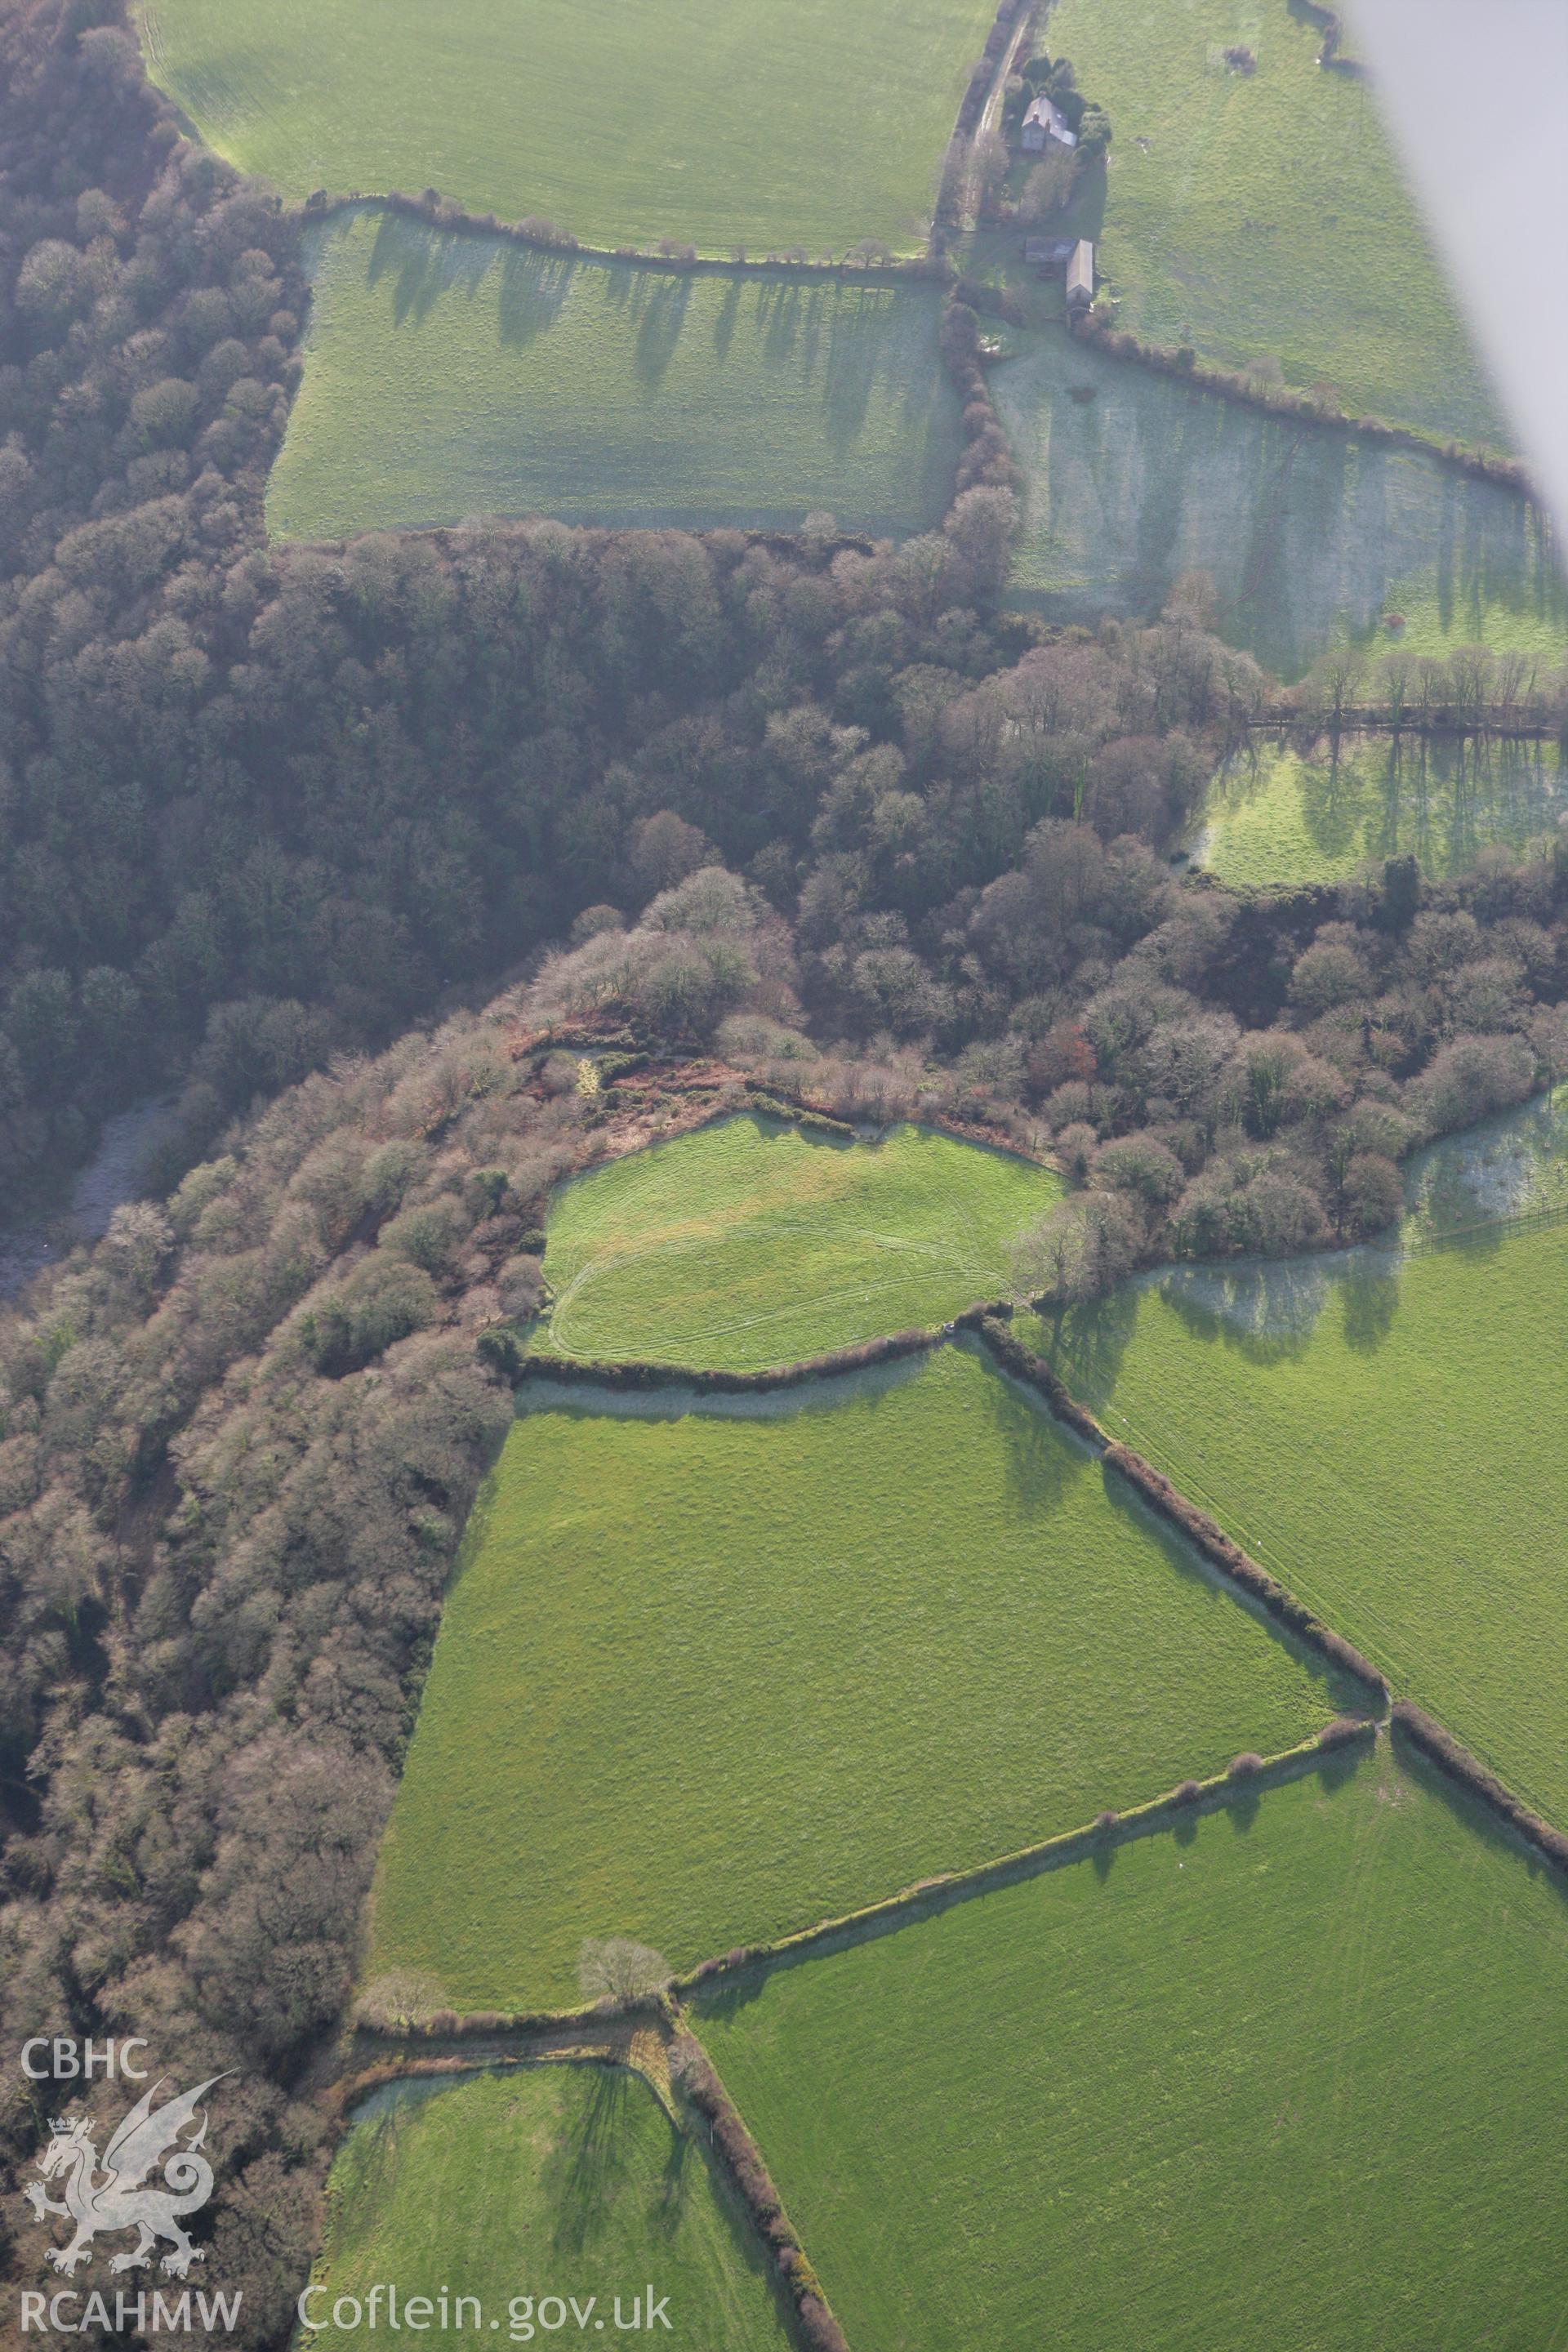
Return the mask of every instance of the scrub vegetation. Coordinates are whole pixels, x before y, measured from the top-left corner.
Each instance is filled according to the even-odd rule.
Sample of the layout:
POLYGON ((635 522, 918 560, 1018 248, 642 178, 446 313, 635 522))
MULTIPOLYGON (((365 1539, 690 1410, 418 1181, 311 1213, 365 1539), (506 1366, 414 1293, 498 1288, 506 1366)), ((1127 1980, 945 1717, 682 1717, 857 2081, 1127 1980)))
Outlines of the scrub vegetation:
POLYGON ((1554 2023, 1568 1991, 1568 1910, 1561 1887, 1418 1761, 1395 1764, 1383 1741, 1374 1756, 1235 1801, 1175 1832, 1135 1840, 902 1929, 716 1992, 698 2012, 699 2033, 760 2144, 851 2343, 928 2352, 1033 2352, 1047 2312, 1050 2343, 1070 2352, 1135 2342, 1148 2352, 1257 2352, 1261 2312, 1274 2352, 1358 2352, 1373 2310, 1380 2341, 1503 2352, 1552 2341, 1563 2313, 1559 2251, 1568 2196, 1554 2152, 1566 2080, 1554 2023))
POLYGON ((558 2302, 567 2302, 566 2327, 600 2332, 615 2340, 617 2321, 647 2320, 647 2293, 668 2303, 659 2338, 685 2352, 788 2352, 791 2341, 760 2249, 738 2225, 732 2200, 698 2137, 679 2132, 644 2079, 622 2068, 582 2063, 533 2066, 445 2084, 415 2082, 376 2094, 354 2120, 333 2163, 327 2193, 327 2228, 310 2311, 321 2330, 309 2338, 325 2352, 345 2352, 363 2341, 372 2290, 382 2287, 378 2326, 438 2324, 440 2298, 478 2297, 482 2318, 452 2333, 478 2343, 499 2316, 504 2341, 551 2341, 558 2302), (332 2325, 332 2306, 347 2296, 360 2305, 360 2326, 332 2325), (406 2317, 411 2298, 428 2297, 431 2313, 406 2317), (397 2289, 397 2321, 389 2323, 387 2284, 397 2289))
MULTIPOLYGON (((1295 386, 1330 382, 1352 415, 1371 412, 1447 436, 1496 443, 1501 432, 1492 397, 1445 284, 1385 133, 1372 85, 1350 74, 1319 68, 1323 12, 1275 0, 1197 0, 1151 9, 1140 0, 1060 0, 1048 18, 1051 50, 1072 59, 1079 85, 1111 117, 1116 135, 1104 178, 1080 199, 1079 232, 1101 236, 1098 262, 1118 298, 1117 323, 1231 365, 1272 362, 1295 386), (1226 52, 1248 51, 1253 68, 1239 71, 1226 52)), ((1458 169, 1468 136, 1462 93, 1456 91, 1450 135, 1458 169)))
POLYGON ((426 2006, 530 2010, 570 2005, 583 1939, 626 1936, 655 1948, 679 1970, 737 1945, 802 1929, 936 1873, 970 1867, 1225 1765, 1240 1748, 1279 1752, 1331 1718, 1345 1695, 1287 1647, 1104 1478, 1097 1463, 978 1355, 949 1347, 917 1366, 724 1411, 668 1398, 626 1412, 585 1391, 580 1408, 531 1411, 510 1437, 450 1599, 381 1863, 369 1973, 426 1987, 426 2006))
POLYGON ((362 530, 453 522, 478 511, 620 526, 798 527, 809 512, 832 511, 846 528, 899 536, 937 524, 949 502, 960 446, 958 404, 940 362, 938 291, 797 278, 694 275, 595 263, 469 234, 446 233, 402 215, 355 210, 310 232, 305 255, 313 287, 305 375, 268 493, 268 524, 281 537, 325 539, 362 530))
POLYGON ((934 1327, 1005 1286, 1010 1244, 1063 1195, 1057 1171, 904 1123, 873 1144, 848 1141, 763 1118, 735 1118, 616 1161, 568 1185, 552 1202, 543 1269, 554 1296, 546 1328, 552 1349, 579 1359, 642 1360, 746 1370, 812 1357, 904 1329, 934 1327))
POLYGON ((1258 738, 1221 766, 1205 797, 1192 849, 1194 863, 1234 889, 1279 889, 1342 880, 1393 856, 1415 856, 1426 873, 1445 877, 1472 865, 1481 850, 1494 844, 1516 851, 1554 830, 1565 810, 1563 749, 1552 741, 1352 736, 1321 740, 1305 749, 1290 740, 1258 738))
POLYGON ((512 220, 548 215, 583 242, 606 248, 672 238, 708 253, 847 245, 869 236, 908 252, 922 244, 959 102, 994 14, 993 0, 866 0, 848 9, 830 0, 660 0, 628 11, 605 0, 520 8, 513 0, 446 0, 437 26, 420 0, 381 0, 369 15, 353 0, 145 0, 141 19, 152 71, 217 152, 300 202, 322 184, 340 194, 435 187, 467 208, 512 220))

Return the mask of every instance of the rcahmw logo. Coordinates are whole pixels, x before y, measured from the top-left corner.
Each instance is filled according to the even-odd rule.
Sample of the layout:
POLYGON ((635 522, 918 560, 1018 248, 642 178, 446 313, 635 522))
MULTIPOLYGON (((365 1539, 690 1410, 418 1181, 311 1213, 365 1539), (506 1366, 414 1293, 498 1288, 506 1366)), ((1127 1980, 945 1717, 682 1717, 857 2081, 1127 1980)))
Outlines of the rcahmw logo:
MULTIPOLYGON (((210 2200, 215 2172, 204 2151, 210 2120, 201 2102, 225 2076, 218 2075, 164 2099, 163 2078, 152 2084, 125 2114, 100 2156, 94 2125, 88 2116, 51 2116, 49 2139, 36 2161, 41 2179, 28 2182, 23 2192, 40 2221, 59 2217, 73 2225, 68 2239, 46 2250, 47 2263, 68 2278, 93 2263, 95 2240, 135 2232, 134 2242, 110 2257, 110 2274, 149 2268, 158 2246, 167 2245, 157 2265, 163 2273, 183 2281, 205 2256, 183 2225, 210 2200)), ((22 2294, 22 2326, 61 2330, 233 2328, 242 2297, 200 2294, 194 2321, 189 2291, 179 2296, 154 2294, 149 2317, 144 2295, 26 2292, 22 2294)), ((38 2036, 23 2047, 23 2069, 33 2080, 89 2081, 96 2074, 144 2080, 150 2070, 134 2063, 145 2047, 140 2041, 98 2045, 38 2036)))

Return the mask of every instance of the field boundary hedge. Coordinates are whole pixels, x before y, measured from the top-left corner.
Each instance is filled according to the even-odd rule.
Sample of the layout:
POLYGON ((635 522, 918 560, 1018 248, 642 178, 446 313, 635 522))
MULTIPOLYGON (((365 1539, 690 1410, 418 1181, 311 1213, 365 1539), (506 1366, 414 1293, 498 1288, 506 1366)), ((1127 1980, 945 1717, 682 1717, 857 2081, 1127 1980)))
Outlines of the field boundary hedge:
POLYGON ((629 266, 676 276, 711 275, 839 278, 853 284, 947 283, 954 274, 951 263, 927 255, 896 256, 883 249, 871 258, 812 259, 798 248, 755 257, 738 250, 731 256, 700 255, 689 245, 667 252, 636 247, 603 247, 584 243, 548 218, 530 215, 509 223, 493 214, 474 214, 435 190, 416 197, 401 189, 380 193, 318 191, 305 200, 299 213, 309 225, 327 221, 354 211, 384 211, 418 221, 445 233, 493 238, 589 264, 629 266))
POLYGON ((650 1360, 591 1360, 540 1354, 517 1355, 514 1388, 539 1381, 562 1385, 584 1382, 620 1393, 683 1387, 705 1393, 736 1394, 769 1392, 848 1373, 928 1351, 942 1344, 943 1330, 910 1329, 803 1360, 754 1371, 694 1368, 650 1360))
POLYGON ((1381 1710, 1389 1704, 1390 1691, 1385 1678, 1359 1650, 1335 1632, 1229 1538, 1211 1517, 1190 1503, 1167 1478, 1131 1448, 1110 1437, 1092 1413, 1077 1402, 1052 1367, 1016 1339, 1001 1314, 983 1314, 975 1326, 983 1341, 1005 1370, 1042 1395, 1053 1414, 1084 1441, 1163 1518, 1177 1528, 1205 1559, 1268 1611, 1277 1622, 1330 1663, 1364 1685, 1381 1710))
POLYGON ((1207 1560, 1259 1602, 1276 1620, 1328 1661, 1364 1685, 1380 1707, 1387 1707, 1391 1695, 1386 1679, 1359 1650, 1336 1633, 1222 1531, 1215 1520, 1186 1500, 1168 1479, 1142 1457, 1117 1440, 1107 1444, 1104 1460, 1159 1514, 1182 1532, 1207 1560))
POLYGON ((1002 1368, 1012 1377, 1041 1395, 1055 1417, 1102 1455, 1112 1442, 1093 1414, 1075 1400, 1049 1363, 1022 1344, 1002 1316, 993 1311, 984 1315, 975 1327, 981 1339, 1002 1368))
POLYGON ((807 2352, 848 2352, 847 2340, 767 2169, 760 2149, 708 2055, 683 2020, 677 2026, 670 2052, 672 2074, 682 2095, 710 2125, 710 2146, 722 2161, 738 2198, 771 2253, 779 2278, 790 2296, 799 2334, 807 2352))
POLYGON ((1159 1833, 1174 1822, 1219 1810, 1246 1790, 1264 1790, 1299 1777, 1331 1753, 1374 1741, 1379 1723, 1369 1718, 1340 1717, 1293 1747, 1267 1759, 1239 1757, 1225 1770, 1203 1780, 1191 1779, 1131 1810, 1104 1811, 1094 1820, 962 1871, 934 1875, 872 1903, 765 1943, 739 1947, 701 1962, 671 1983, 678 1995, 705 1992, 757 1969, 807 1958, 837 1943, 857 1941, 864 1934, 886 1932, 1008 1885, 1144 1836, 1159 1833))
POLYGON ((1179 379, 1212 395, 1275 415, 1423 454, 1479 479, 1515 488, 1535 502, 1540 497, 1523 463, 1515 457, 1438 440, 1412 426, 1373 415, 1352 416, 1342 410, 1328 408, 1309 391, 1276 384, 1264 394, 1239 373, 1197 357, 1189 346, 1165 346, 1131 329, 1100 322, 1086 312, 1068 331, 1110 357, 1134 362, 1179 379))
POLYGON ((1520 1800, 1465 1747, 1414 1702, 1399 1699, 1391 1709, 1393 1727, 1451 1779, 1468 1789, 1556 1870, 1568 1876, 1568 1838, 1520 1800))
POLYGON ((1458 1247, 1490 1237, 1547 1228, 1568 1221, 1568 1201, 1504 1213, 1446 1231, 1415 1234, 1399 1244, 1406 1255, 1423 1255, 1435 1251, 1458 1247))

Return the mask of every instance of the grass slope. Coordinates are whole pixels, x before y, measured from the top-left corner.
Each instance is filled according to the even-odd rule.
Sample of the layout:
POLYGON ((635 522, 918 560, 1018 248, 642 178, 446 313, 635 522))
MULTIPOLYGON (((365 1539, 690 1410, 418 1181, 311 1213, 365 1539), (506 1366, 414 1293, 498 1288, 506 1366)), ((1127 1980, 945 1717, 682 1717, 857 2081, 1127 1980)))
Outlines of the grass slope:
POLYGON ((303 380, 268 487, 268 522, 279 537, 336 537, 364 530, 456 522, 473 513, 532 514, 610 525, 796 526, 809 510, 830 509, 848 526, 897 535, 936 522, 949 499, 959 446, 957 404, 939 362, 937 292, 771 278, 677 275, 540 254, 501 239, 437 232, 406 218, 362 208, 316 228, 309 240, 314 292, 303 380))
MULTIPOLYGON (((1396 1690, 1426 1705, 1512 1787, 1560 1823, 1567 1824, 1568 1570, 1561 1532, 1568 1511, 1568 1361, 1562 1338, 1568 1297, 1568 1226, 1556 1223, 1413 1256, 1366 1248, 1334 1259, 1183 1270, 1131 1287, 1068 1325, 1055 1360, 1077 1393, 1388 1674, 1396 1690)), ((1440 1223, 1466 1222, 1439 1186, 1430 1196, 1440 1223)))
MULTIPOLYGON (((1110 111, 1115 136, 1104 187, 1099 264, 1120 299, 1119 321, 1165 343, 1191 342, 1202 355, 1232 365, 1271 354, 1293 384, 1331 381, 1352 413, 1375 413, 1447 436, 1501 442, 1507 434, 1394 155, 1370 84, 1316 65, 1321 29, 1284 0, 1058 0, 1046 36, 1052 54, 1071 58, 1079 87, 1110 111), (1233 72, 1223 51, 1242 43, 1255 51, 1256 73, 1233 72)), ((1447 135, 1462 172, 1467 129, 1459 103, 1447 135)), ((1081 225, 1091 234, 1099 223, 1096 203, 1081 225)))
POLYGON ((1384 648, 1384 614, 1404 615, 1398 644, 1422 654, 1479 642, 1521 648, 1554 663, 1568 646, 1568 595, 1550 525, 1521 493, 1468 477, 1433 458, 1234 404, 1071 341, 1062 329, 1047 327, 1020 337, 1021 350, 994 371, 991 387, 1025 477, 1024 528, 1008 587, 1008 602, 1061 620, 1089 620, 1104 610, 1139 616, 1157 612, 1175 578, 1195 568, 1214 577, 1221 631, 1279 674, 1293 677, 1341 636, 1384 648))
POLYGON ((685 1968, 711 1953, 806 1927, 931 1874, 975 1864, 1223 1765, 1239 1749, 1279 1750, 1333 1714, 1341 1698, 1106 1481, 1099 1466, 976 1354, 951 1348, 916 1366, 718 1411, 661 1399, 611 1418, 604 1402, 531 1412, 508 1440, 446 1615, 379 1869, 370 1973, 416 1979, 461 2008, 569 2004, 582 1938, 626 1933, 685 1968))
POLYGON ((143 39, 154 76, 217 150, 298 201, 321 184, 340 193, 436 187, 473 211, 551 215, 584 242, 603 247, 674 237, 709 251, 847 244, 868 235, 913 251, 921 240, 963 89, 992 18, 992 0, 642 0, 631 10, 601 0, 445 0, 438 11, 409 0, 143 0, 143 39))
POLYGON ((1285 740, 1258 742, 1220 769, 1205 798, 1193 850, 1194 862, 1234 888, 1274 888, 1348 877, 1364 862, 1412 851, 1429 875, 1452 875, 1471 864, 1480 848, 1496 841, 1516 847, 1554 826, 1563 807, 1563 761, 1558 744, 1408 740, 1396 748, 1388 739, 1347 739, 1335 750, 1327 741, 1304 753, 1285 740))
POLYGON ((1346 1783, 1310 1777, 1200 1822, 1191 1839, 1158 1836, 957 1907, 916 1927, 772 1975, 752 1997, 699 2018, 700 2032, 760 2143, 851 2342, 907 2352, 1545 2352, 1568 2328, 1561 2247, 1568 2216, 1563 2118, 1568 2075, 1558 2023, 1568 1991, 1568 1910, 1560 1886, 1525 1863, 1415 1765, 1398 1770, 1383 1747, 1346 1783))
POLYGON ((547 1335, 554 1351, 580 1358, 644 1357, 695 1366, 752 1369, 806 1358, 907 1328, 936 1326, 1002 1286, 1009 1241, 1062 1197, 1063 1182, 1052 1170, 906 1124, 873 1146, 843 1143, 747 1115, 625 1158, 564 1186, 551 1207, 544 1269, 556 1297, 547 1335))
MULTIPOLYGON (((525 2342, 541 2302, 551 2295, 597 2305, 584 2317, 587 2333, 616 2335, 615 2297, 625 2319, 651 2280, 655 2297, 668 2297, 668 2331, 655 2323, 660 2341, 678 2352, 787 2352, 790 2342, 761 2257, 698 2144, 680 2136, 641 2078, 606 2066, 556 2064, 439 2084, 415 2083, 375 2096, 351 2128, 333 2163, 328 2191, 328 2228, 310 2313, 328 2324, 304 2340, 333 2352, 365 2341, 365 2332, 331 2325, 333 2301, 395 2282, 402 2309, 414 2295, 478 2297, 481 2320, 438 2332, 449 2342, 525 2342)), ((389 2325, 384 2295, 378 2323, 389 2325)))

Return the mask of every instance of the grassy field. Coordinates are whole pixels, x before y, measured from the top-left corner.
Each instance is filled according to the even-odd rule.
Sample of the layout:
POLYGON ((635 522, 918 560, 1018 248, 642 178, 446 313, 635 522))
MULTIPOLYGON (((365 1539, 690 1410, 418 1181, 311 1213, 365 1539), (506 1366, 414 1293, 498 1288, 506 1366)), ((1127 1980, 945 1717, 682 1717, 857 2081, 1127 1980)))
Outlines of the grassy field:
POLYGON ((1335 751, 1327 740, 1305 753, 1285 740, 1258 740, 1219 770, 1204 803, 1192 849, 1194 862, 1233 888, 1268 888, 1333 880, 1351 875, 1364 862, 1413 852, 1429 875, 1450 876, 1472 863, 1481 846, 1500 841, 1517 847, 1555 825, 1564 807, 1563 761, 1560 745, 1495 740, 1483 743, 1426 739, 1346 738, 1335 751))
MULTIPOLYGON (((1568 1482, 1562 1433, 1568 1412, 1568 1362, 1561 1337, 1568 1299, 1568 1224, 1509 1232, 1408 1257, 1370 1247, 1334 1258, 1183 1269, 1134 1285, 1065 1327, 1056 1360, 1078 1394, 1312 1605, 1544 1812, 1568 1825, 1568 1771, 1563 1694, 1568 1687, 1568 1573, 1562 1540, 1568 1482)), ((1467 1185, 1428 1187, 1432 1221, 1464 1224, 1467 1185)))
POLYGON ((613 1416, 604 1398, 529 1413, 509 1439, 450 1600, 380 1864, 370 1975, 410 1978, 463 2008, 570 2004, 582 1938, 630 1934, 682 1969, 712 1953, 812 1925, 934 1873, 975 1864, 1222 1766, 1239 1749, 1283 1749, 1332 1716, 1343 1695, 1305 1665, 1106 1481, 1099 1466, 978 1355, 951 1348, 914 1367, 704 1411, 665 1397, 613 1416))
MULTIPOLYGON (((555 2064, 443 2084, 409 2084, 375 2095, 349 2131, 330 2175, 326 2242, 313 2276, 321 2288, 309 2308, 326 2326, 302 2339, 334 2352, 365 2342, 365 2330, 331 2325, 333 2301, 395 2282, 402 2316, 411 2297, 464 2296, 479 2298, 480 2321, 437 2330, 446 2340, 475 2345, 500 2332, 502 2343, 551 2340, 555 2315, 537 2309, 548 2297, 576 2298, 587 2332, 616 2334, 616 2296, 625 2321, 648 2284, 668 2302, 668 2330, 654 2321, 661 2344, 697 2352, 787 2352, 791 2342, 761 2256, 700 2144, 679 2134, 644 2081, 622 2070, 587 2064, 555 2064)), ((378 2315, 381 2331, 389 2326, 384 2293, 378 2315)))
POLYGON ((1398 645, 1426 654, 1476 641, 1519 647, 1555 663, 1568 646, 1568 596, 1549 525, 1521 494, 1464 476, 1439 460, 1279 417, 1193 390, 1177 380, 1100 353, 1048 326, 1021 336, 1021 350, 993 372, 992 390, 1026 479, 1024 526, 1007 600, 1058 620, 1087 620, 1106 610, 1139 617, 1157 612, 1175 578, 1195 568, 1214 577, 1221 633, 1282 676, 1296 677, 1331 642, 1344 636, 1384 649, 1383 614, 1404 615, 1398 645))
POLYGON ((844 1143, 747 1115, 625 1158, 565 1186, 552 1205, 544 1268, 556 1297, 547 1334, 553 1350, 578 1358, 638 1357, 705 1367, 752 1369, 805 1358, 911 1327, 933 1328, 1005 1285, 1009 1240, 1046 1213, 1065 1189, 1055 1171, 908 1124, 873 1146, 844 1143))
POLYGON ((837 247, 869 236, 910 251, 921 246, 961 95, 992 19, 992 0, 648 0, 630 10, 599 0, 447 0, 437 14, 415 0, 142 0, 143 41, 154 76, 217 151, 299 201, 321 184, 340 194, 436 187, 472 211, 550 215, 585 243, 606 247, 672 238, 722 256, 734 246, 837 247))
POLYGON ((618 525, 797 526, 808 510, 833 509, 847 526, 898 535, 939 520, 949 498, 959 446, 957 407, 937 354, 938 293, 773 278, 676 275, 542 255, 500 239, 437 232, 406 218, 362 208, 310 233, 314 293, 304 377, 268 488, 268 523, 281 537, 337 537, 363 530, 455 522, 479 511, 618 525))
MULTIPOLYGON (((1203 356, 1233 365, 1272 355, 1292 384, 1331 381, 1350 410, 1408 422, 1439 435, 1503 443, 1508 436, 1389 145, 1371 86, 1315 63, 1322 34, 1300 10, 1276 0, 1058 0, 1046 30, 1050 53, 1071 58, 1079 88, 1110 111, 1115 137, 1104 181, 1095 187, 1079 226, 1100 236, 1099 268, 1119 299, 1118 321, 1165 343, 1191 342, 1203 356), (1256 73, 1232 71, 1223 52, 1243 43, 1256 54, 1256 73)), ((1451 126, 1457 168, 1462 170, 1466 129, 1460 107, 1451 126)))
POLYGON ((1560 1885, 1528 1864, 1416 1764, 1400 1770, 1383 1748, 1343 1781, 1311 1777, 1201 1821, 1189 1837, 1155 1836, 961 1906, 918 1926, 772 1975, 752 1993, 700 2016, 700 2032, 759 2142, 852 2344, 912 2352, 1549 2352, 1568 2328, 1561 2247, 1568 2216, 1563 2117, 1568 2085, 1559 2021, 1568 1994, 1568 1911, 1560 1885))

